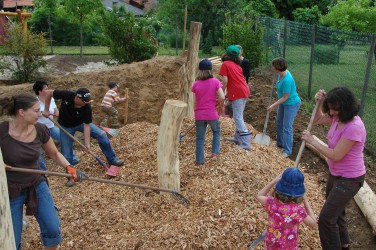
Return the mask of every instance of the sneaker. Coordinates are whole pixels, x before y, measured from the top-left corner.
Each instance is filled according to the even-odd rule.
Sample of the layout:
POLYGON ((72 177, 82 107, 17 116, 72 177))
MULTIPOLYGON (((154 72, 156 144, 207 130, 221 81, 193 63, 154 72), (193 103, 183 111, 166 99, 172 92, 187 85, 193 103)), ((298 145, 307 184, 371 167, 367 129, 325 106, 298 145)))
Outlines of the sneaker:
POLYGON ((71 187, 75 185, 75 183, 69 180, 66 182, 66 186, 69 187, 71 187))
POLYGON ((215 157, 219 157, 221 155, 219 154, 215 154, 213 153, 211 157, 214 158, 215 157))
POLYGON ((196 166, 200 166, 204 165, 204 163, 200 163, 196 162, 195 163, 196 166))
POLYGON ((284 151, 282 154, 282 157, 287 158, 290 156, 286 153, 284 151))
POLYGON ((125 160, 122 160, 118 159, 111 164, 111 165, 118 166, 122 166, 124 164, 125 160))

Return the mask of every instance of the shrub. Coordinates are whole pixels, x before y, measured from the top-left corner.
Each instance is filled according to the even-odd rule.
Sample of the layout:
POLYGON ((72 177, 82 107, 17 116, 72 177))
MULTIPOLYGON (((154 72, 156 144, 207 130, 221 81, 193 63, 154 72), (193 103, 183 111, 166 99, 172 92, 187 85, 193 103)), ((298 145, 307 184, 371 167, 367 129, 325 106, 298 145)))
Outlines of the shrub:
POLYGON ((47 65, 47 62, 43 58, 46 53, 47 40, 44 37, 43 33, 36 34, 31 32, 30 30, 22 31, 21 25, 15 24, 8 29, 5 39, 3 54, 1 60, 3 62, 0 66, 1 70, 7 69, 11 71, 14 79, 20 83, 33 81, 37 77, 38 69, 47 65))
POLYGON ((314 49, 314 63, 321 64, 338 64, 339 62, 339 51, 337 46, 335 45, 316 45, 314 49))

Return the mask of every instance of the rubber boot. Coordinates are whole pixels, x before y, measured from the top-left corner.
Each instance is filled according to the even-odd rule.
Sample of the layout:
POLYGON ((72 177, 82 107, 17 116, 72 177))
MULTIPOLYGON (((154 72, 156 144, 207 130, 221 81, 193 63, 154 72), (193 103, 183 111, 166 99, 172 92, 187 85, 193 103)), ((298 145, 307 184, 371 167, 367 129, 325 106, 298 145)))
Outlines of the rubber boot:
POLYGON ((251 143, 252 133, 248 132, 240 134, 240 137, 241 143, 238 147, 245 150, 249 150, 249 152, 252 148, 251 147, 251 143))
POLYGON ((232 142, 236 143, 235 144, 239 145, 241 144, 241 140, 239 131, 235 131, 234 137, 225 137, 225 140, 232 142))

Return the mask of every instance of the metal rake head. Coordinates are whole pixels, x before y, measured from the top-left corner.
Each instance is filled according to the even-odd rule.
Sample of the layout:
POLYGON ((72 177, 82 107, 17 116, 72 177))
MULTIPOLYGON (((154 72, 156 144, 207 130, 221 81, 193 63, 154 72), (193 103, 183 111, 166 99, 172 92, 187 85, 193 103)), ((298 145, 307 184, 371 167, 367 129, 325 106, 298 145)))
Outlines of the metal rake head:
POLYGON ((172 193, 171 191, 171 196, 185 206, 189 206, 190 205, 190 201, 182 195, 179 193, 175 191, 173 191, 172 193))

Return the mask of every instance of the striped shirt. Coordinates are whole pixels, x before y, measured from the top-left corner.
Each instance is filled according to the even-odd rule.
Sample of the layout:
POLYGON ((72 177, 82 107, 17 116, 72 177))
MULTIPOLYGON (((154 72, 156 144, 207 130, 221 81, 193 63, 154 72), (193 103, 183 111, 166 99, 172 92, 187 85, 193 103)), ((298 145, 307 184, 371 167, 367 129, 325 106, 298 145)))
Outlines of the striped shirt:
POLYGON ((118 98, 119 98, 117 93, 115 92, 117 91, 112 90, 108 90, 104 97, 102 101, 101 106, 112 107, 113 103, 117 97, 118 98))

